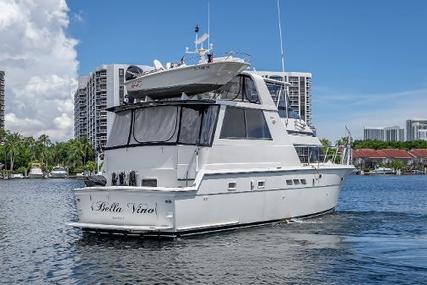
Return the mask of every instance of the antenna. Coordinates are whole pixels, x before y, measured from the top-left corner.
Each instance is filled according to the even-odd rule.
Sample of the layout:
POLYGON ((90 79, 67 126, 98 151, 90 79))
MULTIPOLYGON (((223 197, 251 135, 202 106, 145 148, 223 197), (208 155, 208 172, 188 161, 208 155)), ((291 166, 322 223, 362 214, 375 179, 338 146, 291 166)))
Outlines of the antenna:
MULTIPOLYGON (((285 99, 285 106, 286 112, 285 110, 286 118, 286 124, 287 126, 289 116, 288 97, 288 85, 286 84, 285 77, 285 73, 284 75, 285 69, 284 56, 283 43, 282 32, 281 23, 280 4, 280 0, 277 0, 277 4, 278 24, 280 40, 281 58, 281 64, 283 75, 283 81, 285 81, 285 99)), ((279 102, 280 101, 280 97, 279 96, 278 101, 279 102)))
POLYGON ((199 25, 197 24, 195 27, 195 43, 194 41, 195 45, 195 50, 196 52, 198 48, 197 43, 199 29, 199 25))
POLYGON ((277 5, 278 21, 279 33, 280 39, 281 57, 282 72, 285 72, 284 57, 283 43, 282 34, 281 22, 280 7, 280 0, 277 0, 277 5))
POLYGON ((210 49, 210 1, 208 1, 207 10, 208 15, 207 16, 207 33, 209 37, 208 38, 208 44, 207 48, 210 49))

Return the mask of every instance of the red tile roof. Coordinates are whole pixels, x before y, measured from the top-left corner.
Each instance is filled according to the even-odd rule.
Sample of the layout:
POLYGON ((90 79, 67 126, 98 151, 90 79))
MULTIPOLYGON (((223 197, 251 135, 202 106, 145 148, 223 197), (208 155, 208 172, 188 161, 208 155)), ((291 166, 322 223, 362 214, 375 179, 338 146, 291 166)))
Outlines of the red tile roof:
MULTIPOLYGON (((410 159, 413 157, 410 153, 405 150, 395 149, 383 149, 379 150, 371 149, 354 149, 353 152, 353 158, 363 158, 382 159, 387 158, 406 159, 410 159)), ((427 148, 426 150, 426 155, 427 153, 427 148)))
POLYGON ((386 157, 389 158, 395 158, 406 159, 410 159, 413 157, 407 152, 409 151, 398 149, 383 149, 382 152, 385 153, 386 157))
POLYGON ((386 157, 384 153, 383 154, 380 150, 370 149, 354 149, 353 152, 353 158, 375 158, 379 159, 384 158, 386 157))
POLYGON ((410 154, 415 157, 420 158, 427 158, 427 149, 413 149, 409 151, 410 154))

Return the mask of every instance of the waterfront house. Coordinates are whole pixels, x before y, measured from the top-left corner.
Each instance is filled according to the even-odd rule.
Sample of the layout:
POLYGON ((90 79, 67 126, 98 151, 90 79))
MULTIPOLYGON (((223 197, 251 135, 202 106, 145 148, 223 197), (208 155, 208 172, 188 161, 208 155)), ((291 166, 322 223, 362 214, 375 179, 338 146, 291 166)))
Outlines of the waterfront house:
POLYGON ((409 152, 413 158, 413 165, 418 168, 423 169, 425 170, 427 167, 427 149, 413 149, 409 151, 409 152))

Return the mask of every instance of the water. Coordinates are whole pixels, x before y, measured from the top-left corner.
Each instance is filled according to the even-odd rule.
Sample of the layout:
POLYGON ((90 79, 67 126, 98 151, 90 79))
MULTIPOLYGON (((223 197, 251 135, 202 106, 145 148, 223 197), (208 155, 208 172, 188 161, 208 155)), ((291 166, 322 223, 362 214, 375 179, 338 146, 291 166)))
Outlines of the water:
POLYGON ((294 284, 427 284, 427 176, 375 177, 364 177, 352 176, 345 183, 336 213, 310 220, 296 220, 289 224, 278 224, 261 227, 175 240, 149 240, 107 236, 83 235, 80 230, 67 227, 64 223, 76 219, 75 205, 71 189, 82 185, 81 181, 65 180, 26 180, 0 181, 0 283, 13 284, 21 283, 98 284, 202 283, 231 284, 235 283, 294 284))

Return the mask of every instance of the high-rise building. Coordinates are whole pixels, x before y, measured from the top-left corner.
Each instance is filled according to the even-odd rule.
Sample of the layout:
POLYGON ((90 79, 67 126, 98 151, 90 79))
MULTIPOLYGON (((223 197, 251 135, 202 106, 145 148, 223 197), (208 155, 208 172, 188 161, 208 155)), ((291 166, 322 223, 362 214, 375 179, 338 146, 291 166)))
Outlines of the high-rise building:
POLYGON ((393 126, 391 127, 385 127, 384 130, 384 137, 385 141, 389 142, 396 141, 404 141, 404 129, 403 129, 398 126, 393 126))
POLYGON ((89 76, 80 76, 78 82, 78 88, 74 95, 74 138, 87 138, 88 134, 87 105, 88 98, 87 97, 87 84, 89 80, 89 76))
MULTIPOLYGON (((106 108, 123 104, 126 96, 126 91, 124 86, 126 69, 131 65, 121 64, 103 65, 98 67, 87 76, 83 76, 79 78, 79 85, 74 96, 74 110, 75 114, 74 121, 74 134, 76 138, 84 137, 88 139, 94 150, 98 151, 106 145, 108 131, 111 127, 113 122, 114 114, 106 111, 106 108)), ((147 66, 138 66, 144 70, 148 68, 147 66)))
POLYGON ((368 127, 370 128, 364 128, 364 140, 373 140, 384 141, 385 139, 384 132, 384 128, 374 128, 368 127))
POLYGON ((419 140, 427 140, 427 129, 420 129, 422 130, 418 130, 417 135, 419 140))
POLYGON ((4 76, 5 78, 5 73, 4 71, 0 71, 0 131, 3 130, 4 130, 5 122, 5 81, 4 76))
POLYGON ((406 121, 406 125, 407 141, 411 141, 420 139, 424 139, 424 130, 427 130, 427 120, 415 120, 411 119, 406 121))
POLYGON ((367 128, 364 128, 364 140, 374 140, 391 142, 394 141, 404 141, 404 129, 403 129, 398 126, 393 126, 391 127, 367 128))
POLYGON ((311 88, 312 74, 303 72, 279 72, 259 71, 257 73, 264 77, 276 80, 288 82, 290 84, 289 89, 289 101, 291 109, 295 112, 299 114, 302 119, 310 126, 313 128, 312 120, 311 107, 311 88))

